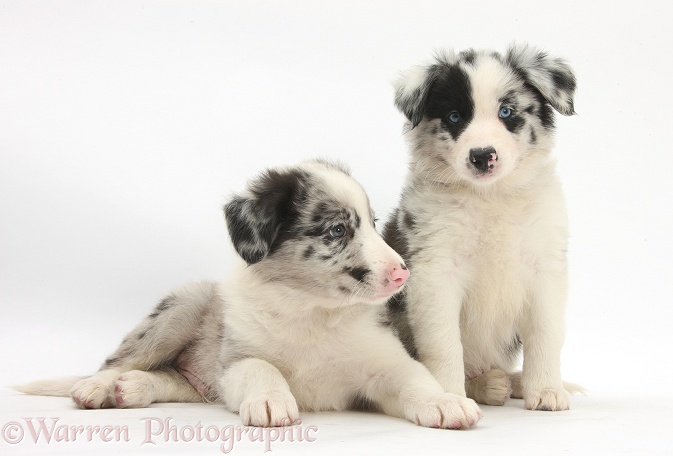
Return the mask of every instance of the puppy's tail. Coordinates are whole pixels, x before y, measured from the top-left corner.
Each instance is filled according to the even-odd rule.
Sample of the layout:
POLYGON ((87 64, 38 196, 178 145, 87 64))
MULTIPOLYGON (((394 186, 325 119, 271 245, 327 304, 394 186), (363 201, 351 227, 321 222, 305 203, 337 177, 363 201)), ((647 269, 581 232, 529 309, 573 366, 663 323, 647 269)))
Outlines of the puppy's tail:
POLYGON ((71 376, 62 378, 36 381, 29 383, 11 387, 15 390, 29 395, 45 396, 68 397, 70 396, 70 391, 76 383, 86 377, 71 376))
POLYGON ((587 395, 587 392, 585 388, 578 384, 573 383, 564 381, 563 384, 564 384, 564 388, 568 393, 572 395, 577 394, 587 395))

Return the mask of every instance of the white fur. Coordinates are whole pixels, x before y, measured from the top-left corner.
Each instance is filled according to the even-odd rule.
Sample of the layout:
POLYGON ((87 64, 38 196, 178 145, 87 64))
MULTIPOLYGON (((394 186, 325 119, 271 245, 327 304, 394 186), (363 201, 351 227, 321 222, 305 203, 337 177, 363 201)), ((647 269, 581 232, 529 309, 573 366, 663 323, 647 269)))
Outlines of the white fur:
MULTIPOLYGON (((248 191, 227 206, 227 216, 233 241, 239 252, 249 253, 250 264, 241 263, 232 276, 221 284, 206 283, 192 284, 172 293, 130 333, 118 349, 94 376, 72 383, 71 396, 83 408, 118 407, 144 407, 153 402, 210 400, 224 403, 228 409, 239 413, 245 425, 262 426, 289 425, 297 420, 300 410, 345 410, 359 400, 393 416, 402 417, 423 426, 445 428, 470 428, 482 417, 475 401, 445 391, 424 365, 412 359, 390 329, 381 323, 384 303, 402 287, 393 280, 395 270, 407 271, 400 256, 384 242, 374 227, 367 196, 360 186, 341 168, 321 162, 314 162, 264 175, 250 184, 248 191), (323 235, 303 235, 323 214, 313 206, 320 202, 352 216, 318 222, 328 227, 342 223, 349 231, 340 248, 330 250, 331 240, 323 235), (288 202, 278 196, 281 187, 303 172, 299 188, 307 189, 307 199, 288 202), (267 198, 280 198, 279 207, 300 209, 294 226, 286 226, 289 215, 272 215, 267 198), (367 268, 366 279, 358 280, 348 274, 348 267, 367 268), (255 228, 277 222, 276 232, 255 228), (290 237, 274 245, 284 229, 290 237), (261 260, 256 250, 267 248, 261 260)), ((63 394, 63 382, 52 384, 51 390, 42 382, 20 388, 31 394, 63 394)))
MULTIPOLYGON (((424 85, 417 77, 398 85, 398 106, 415 125, 407 133, 411 147, 411 164, 396 223, 398 227, 405 227, 404 214, 412 214, 415 221, 413 231, 401 228, 413 256, 410 260, 411 277, 406 288, 408 318, 419 357, 447 391, 462 395, 468 394, 484 404, 503 404, 513 389, 507 374, 513 370, 512 357, 502 351, 517 333, 523 342, 524 360, 520 392, 528 409, 563 410, 569 408, 569 399, 560 375, 560 354, 564 339, 564 314, 567 292, 566 248, 568 231, 564 199, 551 156, 552 137, 532 115, 523 130, 515 135, 506 129, 498 114, 504 95, 517 90, 519 106, 524 107, 535 101, 510 66, 488 53, 477 53, 476 63, 461 65, 471 84, 475 115, 457 139, 441 133, 440 119, 419 116, 414 111, 422 102, 402 96, 411 93, 409 88, 424 85), (467 165, 471 148, 495 147, 498 159, 491 170, 480 174, 467 165)), ((510 49, 510 60, 533 66, 523 68, 535 84, 543 88, 551 85, 551 76, 539 68, 559 64, 564 71, 568 68, 559 60, 536 60, 537 50, 525 47, 510 49)), ((572 112, 572 99, 554 100, 568 113, 572 112)))

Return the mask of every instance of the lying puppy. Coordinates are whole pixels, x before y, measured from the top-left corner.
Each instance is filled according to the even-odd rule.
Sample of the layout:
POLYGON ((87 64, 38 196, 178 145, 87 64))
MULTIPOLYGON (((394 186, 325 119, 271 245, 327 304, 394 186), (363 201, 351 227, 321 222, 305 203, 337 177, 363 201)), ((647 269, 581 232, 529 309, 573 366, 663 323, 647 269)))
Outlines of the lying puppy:
POLYGON ((396 330, 410 352, 424 363, 447 391, 471 397, 484 404, 502 405, 510 396, 524 398, 527 409, 568 410, 569 398, 560 374, 560 355, 564 337, 564 312, 567 290, 566 254, 567 227, 565 203, 551 154, 555 110, 564 115, 574 114, 575 75, 565 62, 527 46, 513 46, 503 55, 488 51, 445 52, 431 63, 405 72, 396 86, 396 106, 407 116, 411 158, 406 182, 399 207, 383 231, 385 240, 406 259, 412 275, 405 292, 392 298, 388 306, 396 330), (510 375, 523 345, 523 373, 510 375))
POLYGON ((240 413, 244 425, 273 426, 287 425, 298 419, 298 411, 341 410, 366 403, 392 416, 403 417, 422 426, 457 429, 472 427, 482 415, 474 401, 445 391, 422 364, 412 359, 390 329, 381 323, 386 300, 401 290, 410 273, 398 254, 387 245, 375 230, 373 215, 365 192, 341 166, 318 161, 287 168, 270 170, 253 180, 244 194, 234 197, 224 208, 232 244, 245 262, 225 284, 203 283, 188 286, 167 296, 125 339, 94 376, 74 382, 37 382, 18 389, 31 394, 69 395, 83 408, 124 407, 145 407, 154 402, 193 402, 205 400, 224 403, 229 410, 240 413))

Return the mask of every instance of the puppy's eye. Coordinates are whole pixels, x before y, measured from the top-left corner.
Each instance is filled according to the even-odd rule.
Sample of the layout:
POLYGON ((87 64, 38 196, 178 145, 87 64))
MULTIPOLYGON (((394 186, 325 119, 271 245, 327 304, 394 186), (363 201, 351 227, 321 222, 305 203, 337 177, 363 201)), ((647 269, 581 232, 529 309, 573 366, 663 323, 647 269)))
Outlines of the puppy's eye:
POLYGON ((502 106, 504 107, 501 107, 498 114, 501 119, 505 119, 510 117, 511 116, 513 111, 512 108, 506 106, 502 106))
POLYGON ((346 235, 347 231, 345 226, 343 224, 339 224, 334 226, 329 229, 329 235, 334 238, 340 238, 346 235))
POLYGON ((447 117, 447 120, 452 123, 455 124, 459 123, 461 120, 461 115, 457 111, 453 111, 449 113, 447 117))

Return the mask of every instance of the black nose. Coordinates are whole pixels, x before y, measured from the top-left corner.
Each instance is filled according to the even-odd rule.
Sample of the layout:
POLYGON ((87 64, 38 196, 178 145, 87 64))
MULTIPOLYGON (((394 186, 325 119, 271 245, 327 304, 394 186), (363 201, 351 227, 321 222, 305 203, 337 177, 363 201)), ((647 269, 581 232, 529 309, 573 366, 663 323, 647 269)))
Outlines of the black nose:
POLYGON ((469 158, 471 165, 478 170, 482 172, 486 172, 487 170, 493 168, 495 160, 497 162, 497 153, 493 147, 488 147, 484 148, 476 148, 470 149, 469 158))

